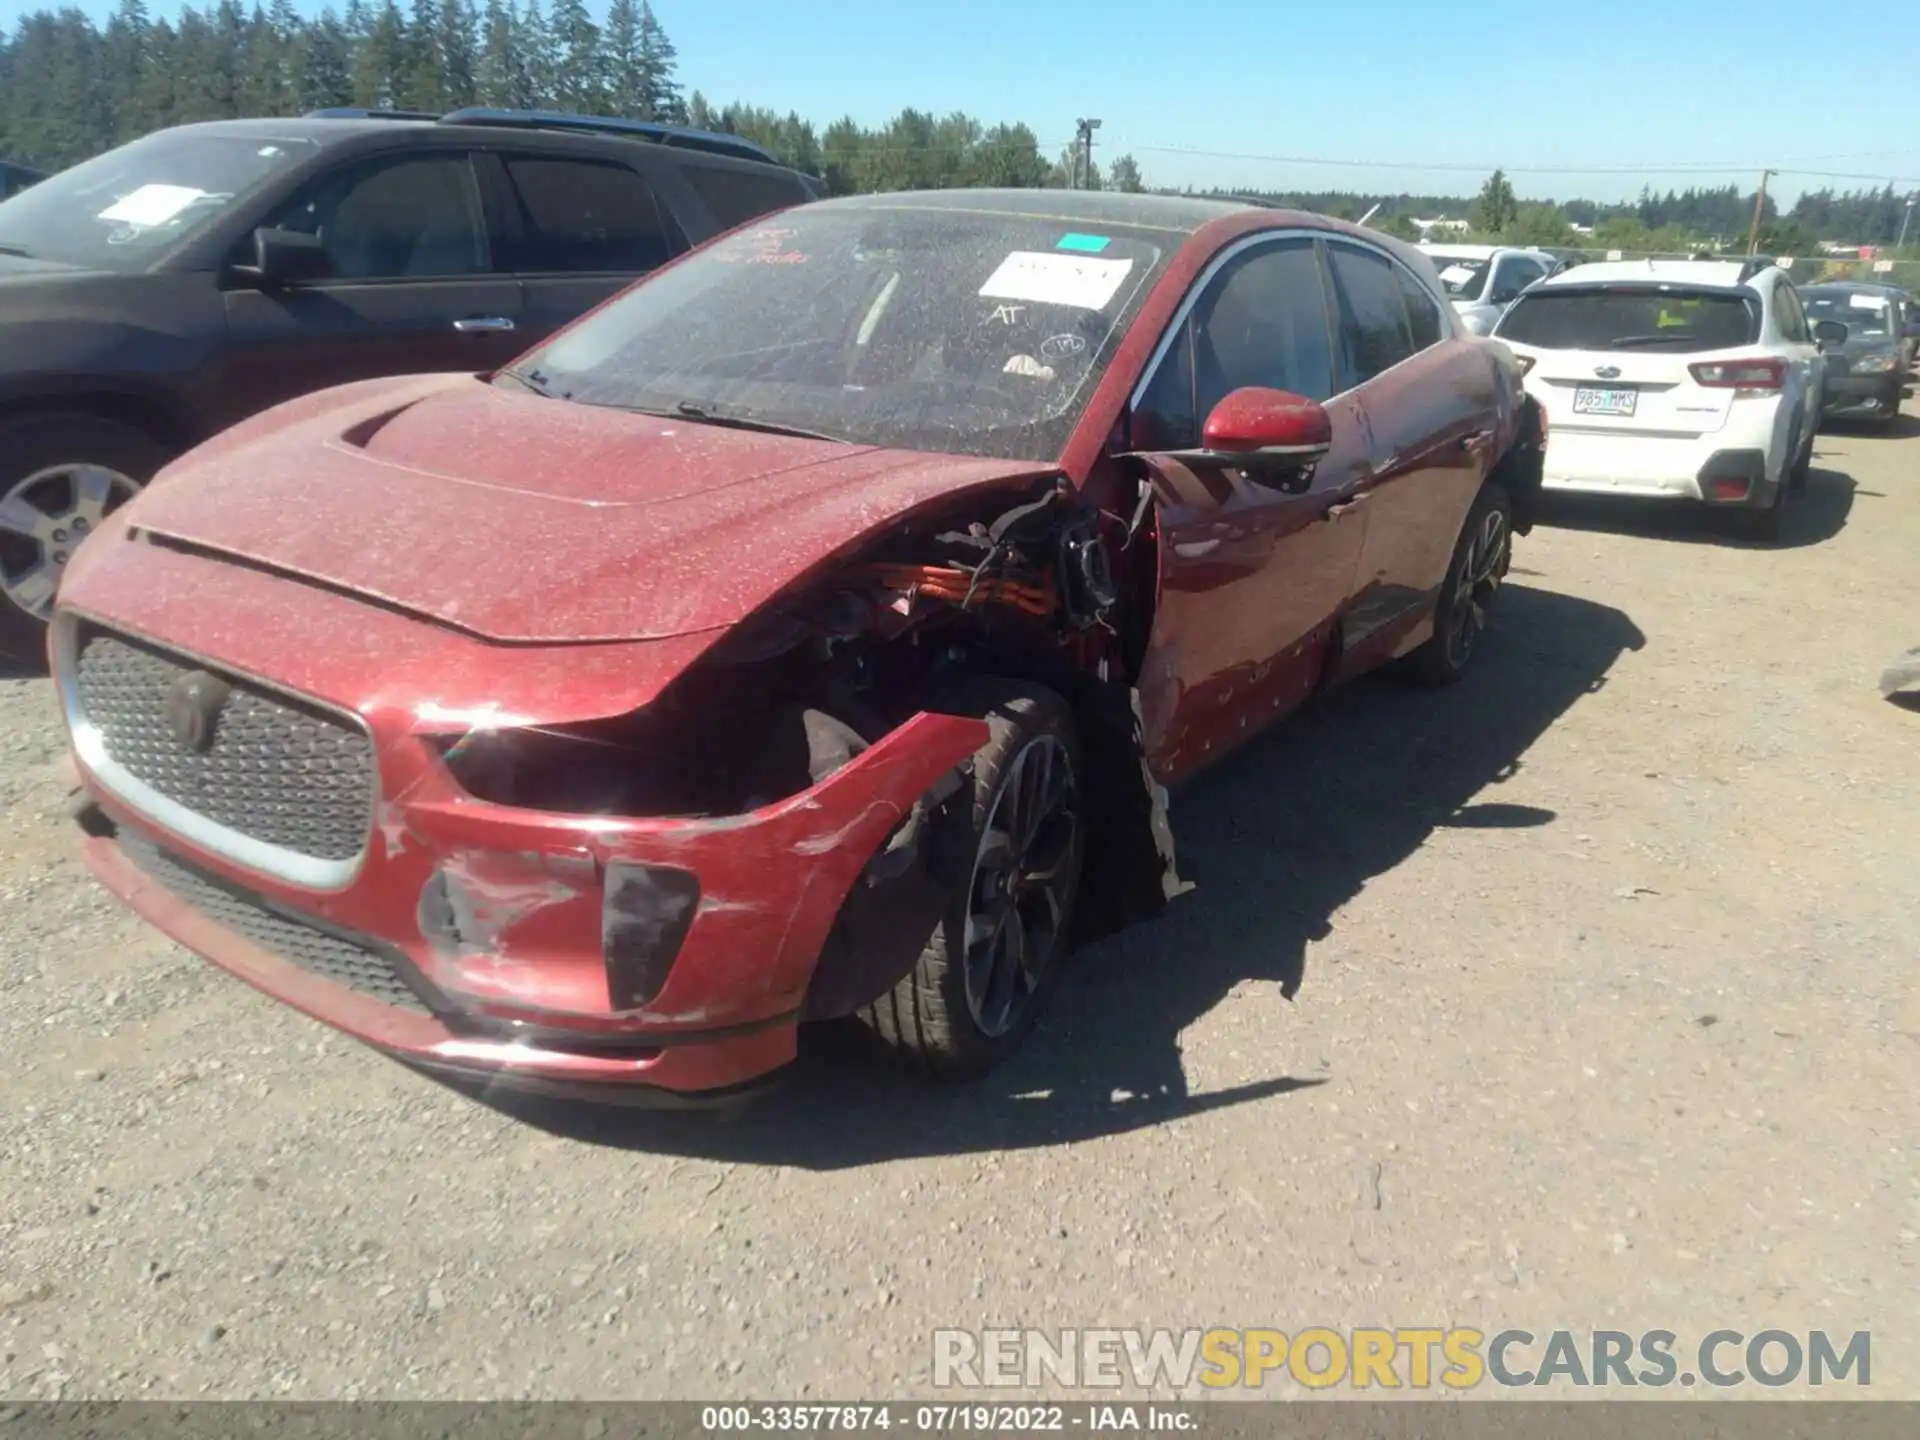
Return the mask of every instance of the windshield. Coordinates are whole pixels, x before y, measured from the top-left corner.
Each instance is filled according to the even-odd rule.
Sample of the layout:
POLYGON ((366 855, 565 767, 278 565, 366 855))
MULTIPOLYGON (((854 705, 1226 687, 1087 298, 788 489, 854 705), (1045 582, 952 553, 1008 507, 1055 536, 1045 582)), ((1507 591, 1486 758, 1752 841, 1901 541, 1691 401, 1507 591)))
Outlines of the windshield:
POLYGON ((1760 335, 1758 299, 1728 292, 1690 291, 1672 288, 1568 287, 1536 288, 1524 293, 1493 330, 1498 338, 1542 349, 1691 352, 1725 349, 1754 343, 1760 335))
POLYGON ((145 270, 165 251, 204 228, 236 200, 315 151, 312 141, 237 136, 188 128, 158 132, 55 175, 0 204, 0 251, 90 268, 125 271, 145 270))
POLYGON ((1492 262, 1487 258, 1464 258, 1429 252, 1429 257, 1438 271, 1442 286, 1450 298, 1470 301, 1479 299, 1484 291, 1492 262))
POLYGON ((1809 288, 1799 291, 1810 322, 1833 321, 1847 326, 1849 340, 1892 339, 1892 309, 1887 296, 1870 292, 1809 288))
POLYGON ((534 389, 583 403, 797 430, 858 443, 1005 458, 1054 458, 1061 451, 1140 298, 1178 238, 1168 232, 1102 224, 1089 233, 1066 221, 994 211, 884 202, 804 208, 734 234, 651 278, 538 351, 513 372, 534 389))

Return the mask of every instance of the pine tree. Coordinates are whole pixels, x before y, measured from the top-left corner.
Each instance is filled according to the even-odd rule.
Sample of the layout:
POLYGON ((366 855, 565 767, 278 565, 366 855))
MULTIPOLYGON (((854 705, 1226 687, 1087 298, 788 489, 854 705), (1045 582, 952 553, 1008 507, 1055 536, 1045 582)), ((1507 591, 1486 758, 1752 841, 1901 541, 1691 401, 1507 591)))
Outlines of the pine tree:
MULTIPOLYGON (((291 32, 282 34, 257 3, 245 23, 236 88, 236 109, 245 116, 272 116, 286 114, 292 102, 283 51, 291 39, 291 32)), ((299 21, 288 12, 296 28, 299 21)))
POLYGON ((641 0, 638 30, 637 63, 642 118, 684 124, 687 115, 675 73, 677 66, 677 50, 657 20, 647 0, 641 0))
POLYGON ((388 108, 397 106, 398 85, 407 59, 405 24, 393 0, 386 0, 382 7, 363 17, 364 33, 356 47, 352 69, 353 104, 373 108, 388 108))
POLYGON ((441 48, 443 15, 439 0, 412 0, 411 13, 403 32, 400 69, 396 79, 396 107, 439 113, 445 108, 442 103, 446 84, 441 48))
POLYGON ((347 33, 338 18, 328 9, 300 35, 293 62, 292 86, 295 105, 303 112, 321 108, 351 104, 352 95, 351 54, 347 33))
POLYGON ((478 18, 472 0, 445 0, 442 15, 440 45, 443 79, 443 102, 449 110, 475 104, 477 89, 476 75, 478 18))
POLYGON ((150 36, 152 28, 144 0, 121 0, 104 33, 102 76, 107 89, 112 125, 111 142, 118 144, 135 138, 145 130, 142 102, 150 36))
POLYGON ((554 87, 554 101, 561 110, 577 113, 599 113, 608 107, 599 28, 593 21, 583 0, 556 0, 552 13, 551 29, 558 66, 554 87))
POLYGON ((482 104, 495 107, 528 108, 534 103, 521 36, 520 24, 511 7, 510 0, 488 0, 476 66, 477 100, 482 104))
POLYGON ((555 28, 543 13, 539 0, 529 0, 519 22, 519 52, 525 75, 526 93, 526 108, 551 108, 556 104, 561 60, 555 28))
POLYGON ((636 0, 611 0, 603 40, 609 108, 612 114, 629 118, 656 119, 649 108, 650 81, 642 51, 640 10, 636 0))

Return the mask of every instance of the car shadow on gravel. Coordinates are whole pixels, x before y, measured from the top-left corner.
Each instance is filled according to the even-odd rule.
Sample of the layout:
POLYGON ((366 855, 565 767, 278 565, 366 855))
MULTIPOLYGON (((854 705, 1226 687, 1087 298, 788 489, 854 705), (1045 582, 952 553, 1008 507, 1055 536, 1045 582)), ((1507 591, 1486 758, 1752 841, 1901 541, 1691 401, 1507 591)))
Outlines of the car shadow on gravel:
POLYGON ((1847 523, 1858 487, 1850 475, 1817 467, 1811 470, 1806 490, 1790 498, 1779 542, 1766 542, 1743 536, 1736 528, 1736 513, 1697 504, 1623 499, 1605 496, 1559 493, 1545 496, 1540 523, 1558 528, 1598 532, 1692 544, 1705 544, 1744 549, 1783 550, 1823 544, 1837 536, 1847 523))
MULTIPOLYGON (((1173 803, 1182 871, 1198 885, 1156 921, 1077 953, 1044 1021, 1014 1058, 980 1082, 945 1088, 911 1077, 837 1030, 809 1033, 783 1087, 739 1109, 685 1114, 490 1095, 486 1102, 546 1130, 585 1142, 700 1158, 827 1170, 910 1157, 1070 1144, 1286 1094, 1330 1079, 1338 1061, 1290 1042, 1282 996, 1309 995, 1308 946, 1333 934, 1333 916, 1372 880, 1402 863, 1438 828, 1507 829, 1551 825, 1554 812, 1480 797, 1517 773, 1529 748, 1567 710, 1603 686, 1617 657, 1644 644, 1640 630, 1619 609, 1510 583, 1476 670, 1458 687, 1430 692, 1378 676, 1333 694, 1193 783, 1173 803), (1269 1030, 1266 1055, 1246 1062, 1265 1076, 1205 1091, 1191 1087, 1182 1058, 1181 1034, 1219 1005, 1256 1003, 1269 1030)), ((1364 959, 1390 972, 1398 957, 1389 948, 1364 959)))

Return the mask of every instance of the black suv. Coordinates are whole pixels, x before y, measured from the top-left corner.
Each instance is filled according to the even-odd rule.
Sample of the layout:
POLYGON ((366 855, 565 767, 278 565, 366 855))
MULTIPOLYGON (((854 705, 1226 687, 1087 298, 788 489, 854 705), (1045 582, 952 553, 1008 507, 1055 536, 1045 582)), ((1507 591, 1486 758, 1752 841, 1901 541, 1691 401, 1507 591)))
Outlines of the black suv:
POLYGON ((242 418, 295 395, 361 378, 416 372, 481 371, 500 366, 641 275, 718 232, 816 196, 813 183, 740 138, 669 126, 546 113, 472 109, 439 116, 329 109, 298 119, 224 121, 165 129, 46 179, 0 205, 0 649, 18 660, 33 652, 70 549, 173 455, 242 418))

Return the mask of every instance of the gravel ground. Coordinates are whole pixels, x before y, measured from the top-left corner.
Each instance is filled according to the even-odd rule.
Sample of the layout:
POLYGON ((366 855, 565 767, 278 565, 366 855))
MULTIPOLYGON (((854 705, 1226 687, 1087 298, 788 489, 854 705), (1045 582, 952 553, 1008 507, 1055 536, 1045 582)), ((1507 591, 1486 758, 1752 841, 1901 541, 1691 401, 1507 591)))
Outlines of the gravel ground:
POLYGON ((0 899, 8 919, 0 970, 0 1397, 872 1397, 928 1391, 934 1327, 994 1325, 1565 1327, 1873 1331, 1873 1395, 1920 1397, 1920 1012, 1912 977, 1920 926, 1920 716, 1882 702, 1873 682, 1920 634, 1920 420, 1896 436, 1825 436, 1788 546, 1757 550, 1671 514, 1568 507, 1521 545, 1492 647, 1468 684, 1438 696, 1369 680, 1312 711, 1178 797, 1174 818, 1200 889, 1159 922, 1080 955, 1046 1025, 1012 1067, 975 1087, 938 1091, 822 1042, 779 1096, 731 1119, 480 1103, 420 1078, 232 982, 133 923, 84 876, 61 804, 59 728, 44 678, 0 682, 0 899))

